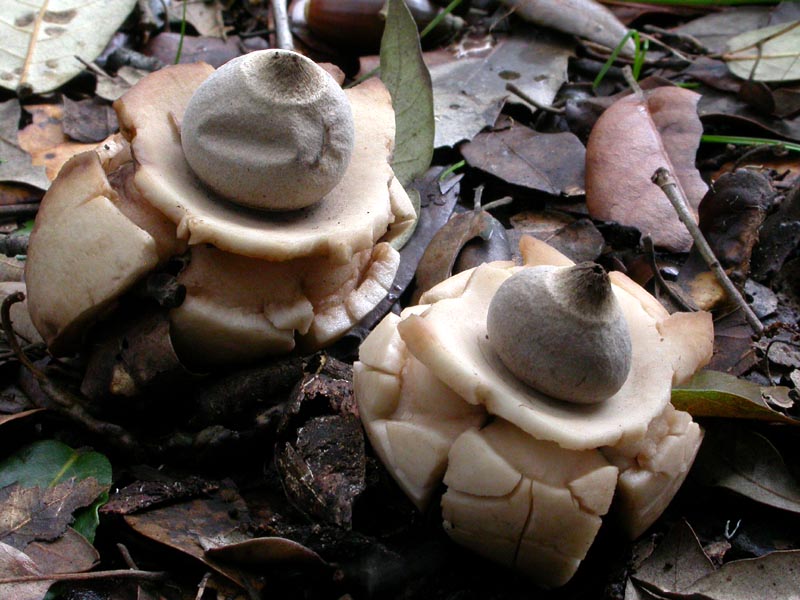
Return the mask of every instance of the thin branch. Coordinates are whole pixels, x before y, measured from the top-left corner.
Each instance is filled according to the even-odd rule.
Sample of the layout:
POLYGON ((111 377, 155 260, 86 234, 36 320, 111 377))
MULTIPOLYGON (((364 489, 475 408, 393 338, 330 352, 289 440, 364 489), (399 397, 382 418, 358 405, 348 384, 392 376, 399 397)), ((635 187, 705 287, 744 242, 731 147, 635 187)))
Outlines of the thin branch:
POLYGON ((699 252, 729 297, 743 312, 748 323, 757 335, 761 335, 764 329, 763 325, 725 272, 699 228, 688 208, 688 205, 682 191, 678 186, 668 169, 661 167, 655 171, 652 177, 652 181, 661 188, 673 206, 681 221, 688 229, 699 252))
POLYGON ((39 202, 24 202, 26 203, 21 203, 9 205, 0 205, 0 217, 6 218, 11 217, 25 217, 34 215, 38 212, 40 204, 39 202))
POLYGON ((14 292, 6 297, 0 306, 0 322, 8 343, 15 355, 22 365, 28 369, 37 380, 41 381, 47 378, 43 372, 31 362, 21 347, 14 331, 10 315, 11 306, 16 303, 21 302, 26 298, 24 292, 14 292))
POLYGON ((201 600, 205 592, 208 582, 212 575, 212 572, 206 572, 198 585, 198 589, 195 600, 201 600))
POLYGON ((527 94, 520 88, 514 84, 510 82, 506 84, 505 88, 520 98, 524 101, 538 109, 556 114, 565 114, 565 108, 558 108, 550 105, 542 104, 527 94))
POLYGON ((134 570, 138 570, 138 566, 135 562, 130 553, 128 549, 125 545, 121 543, 117 543, 116 546, 122 557, 125 563, 129 568, 134 570))
POLYGON ((286 0, 271 0, 272 11, 275 28, 276 43, 278 48, 286 50, 294 50, 293 40, 289 24, 286 0))
POLYGON ((160 581, 166 579, 169 575, 165 572, 156 572, 123 569, 119 570, 98 571, 83 573, 59 573, 10 577, 0 578, 0 585, 40 582, 53 581, 85 581, 103 579, 135 579, 149 581, 160 581))

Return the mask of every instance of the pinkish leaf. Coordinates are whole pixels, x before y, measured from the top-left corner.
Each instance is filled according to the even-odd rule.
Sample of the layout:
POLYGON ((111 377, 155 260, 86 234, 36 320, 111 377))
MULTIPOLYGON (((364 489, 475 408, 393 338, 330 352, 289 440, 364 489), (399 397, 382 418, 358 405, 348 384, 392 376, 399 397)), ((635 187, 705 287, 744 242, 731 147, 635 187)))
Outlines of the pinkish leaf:
POLYGON ((594 218, 611 221, 638 228, 643 235, 650 235, 656 245, 674 252, 687 252, 692 244, 692 238, 664 194, 650 179, 658 167, 667 167, 680 185, 694 214, 707 188, 693 162, 703 129, 695 109, 700 95, 678 87, 660 87, 643 93, 629 95, 615 102, 601 116, 593 128, 587 144, 586 165, 586 195, 589 212, 594 218))

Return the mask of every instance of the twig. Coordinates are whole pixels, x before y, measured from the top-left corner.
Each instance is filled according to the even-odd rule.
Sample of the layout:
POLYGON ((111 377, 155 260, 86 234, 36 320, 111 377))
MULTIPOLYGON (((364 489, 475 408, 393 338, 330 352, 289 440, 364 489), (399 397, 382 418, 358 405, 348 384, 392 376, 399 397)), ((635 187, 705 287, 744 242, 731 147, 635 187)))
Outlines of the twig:
POLYGON ((21 234, 15 233, 0 237, 0 254, 10 257, 27 254, 29 238, 29 233, 21 234))
POLYGON ((294 46, 288 18, 286 0, 271 0, 272 11, 275 28, 276 43, 278 48, 286 50, 293 50, 294 46))
POLYGON ((211 572, 206 572, 201 580, 198 585, 198 589, 197 594, 195 600, 201 600, 204 594, 209 580, 212 574, 211 572))
POLYGON ((637 81, 633 75, 633 72, 630 65, 626 65, 622 68, 622 72, 627 84, 628 84, 634 94, 639 98, 643 97, 644 92, 637 81))
POLYGON ((21 347, 14 331, 10 316, 10 310, 12 305, 25 300, 25 294, 21 292, 16 292, 9 295, 5 298, 0 306, 0 322, 8 343, 17 358, 23 366, 27 368, 38 381, 42 381, 47 378, 42 371, 31 362, 21 347))
POLYGON ((10 205, 0 205, 0 217, 22 217, 34 215, 38 212, 40 204, 39 202, 25 202, 27 203, 22 203, 10 205))
POLYGON ((514 84, 510 82, 506 84, 505 88, 529 104, 538 109, 556 114, 564 114, 566 109, 543 104, 534 99, 514 84))
POLYGON ((130 553, 128 549, 125 545, 121 543, 117 543, 116 545, 126 565, 131 569, 138 570, 138 566, 135 562, 130 553))
POLYGON ((672 204, 682 223, 686 226, 692 237, 699 252, 711 270, 715 275, 730 299, 742 310, 749 325, 757 335, 761 335, 764 329, 763 325, 744 299, 725 272, 702 233, 689 210, 682 191, 678 186, 668 169, 661 167, 656 170, 652 177, 652 181, 659 186, 672 204))
POLYGON ((0 578, 0 585, 17 584, 22 583, 52 581, 85 581, 101 579, 110 579, 114 578, 135 579, 150 581, 158 581, 166 579, 169 575, 165 572, 142 571, 136 570, 121 569, 119 570, 99 571, 83 573, 59 573, 35 575, 29 575, 0 578))

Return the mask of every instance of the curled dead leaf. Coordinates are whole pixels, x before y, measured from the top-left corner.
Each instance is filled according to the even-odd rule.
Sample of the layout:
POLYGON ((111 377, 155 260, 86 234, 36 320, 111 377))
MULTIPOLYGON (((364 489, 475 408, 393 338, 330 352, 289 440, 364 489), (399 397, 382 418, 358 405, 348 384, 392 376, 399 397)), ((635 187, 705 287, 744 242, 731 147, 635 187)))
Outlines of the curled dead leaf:
POLYGON ((658 167, 668 167, 682 189, 696 218, 697 208, 707 189, 695 165, 695 156, 703 129, 696 110, 700 95, 678 87, 659 87, 641 94, 633 94, 620 99, 610 106, 597 121, 588 139, 586 159, 586 194, 588 211, 594 218, 616 222, 638 228, 642 234, 649 234, 656 245, 675 252, 687 252, 692 244, 691 236, 660 189, 650 181, 658 167))

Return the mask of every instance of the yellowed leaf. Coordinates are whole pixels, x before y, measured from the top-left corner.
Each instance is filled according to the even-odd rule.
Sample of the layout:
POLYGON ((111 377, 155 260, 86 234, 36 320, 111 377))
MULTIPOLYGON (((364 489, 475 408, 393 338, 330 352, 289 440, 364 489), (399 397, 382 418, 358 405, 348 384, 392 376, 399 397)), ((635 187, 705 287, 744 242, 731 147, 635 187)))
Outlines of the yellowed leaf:
POLYGON ((88 144, 71 141, 64 132, 62 123, 63 111, 61 104, 41 104, 25 106, 32 115, 32 122, 18 133, 19 146, 31 155, 33 166, 45 166, 47 176, 50 181, 54 180, 64 163, 76 154, 93 148, 98 145, 93 143, 88 144))

